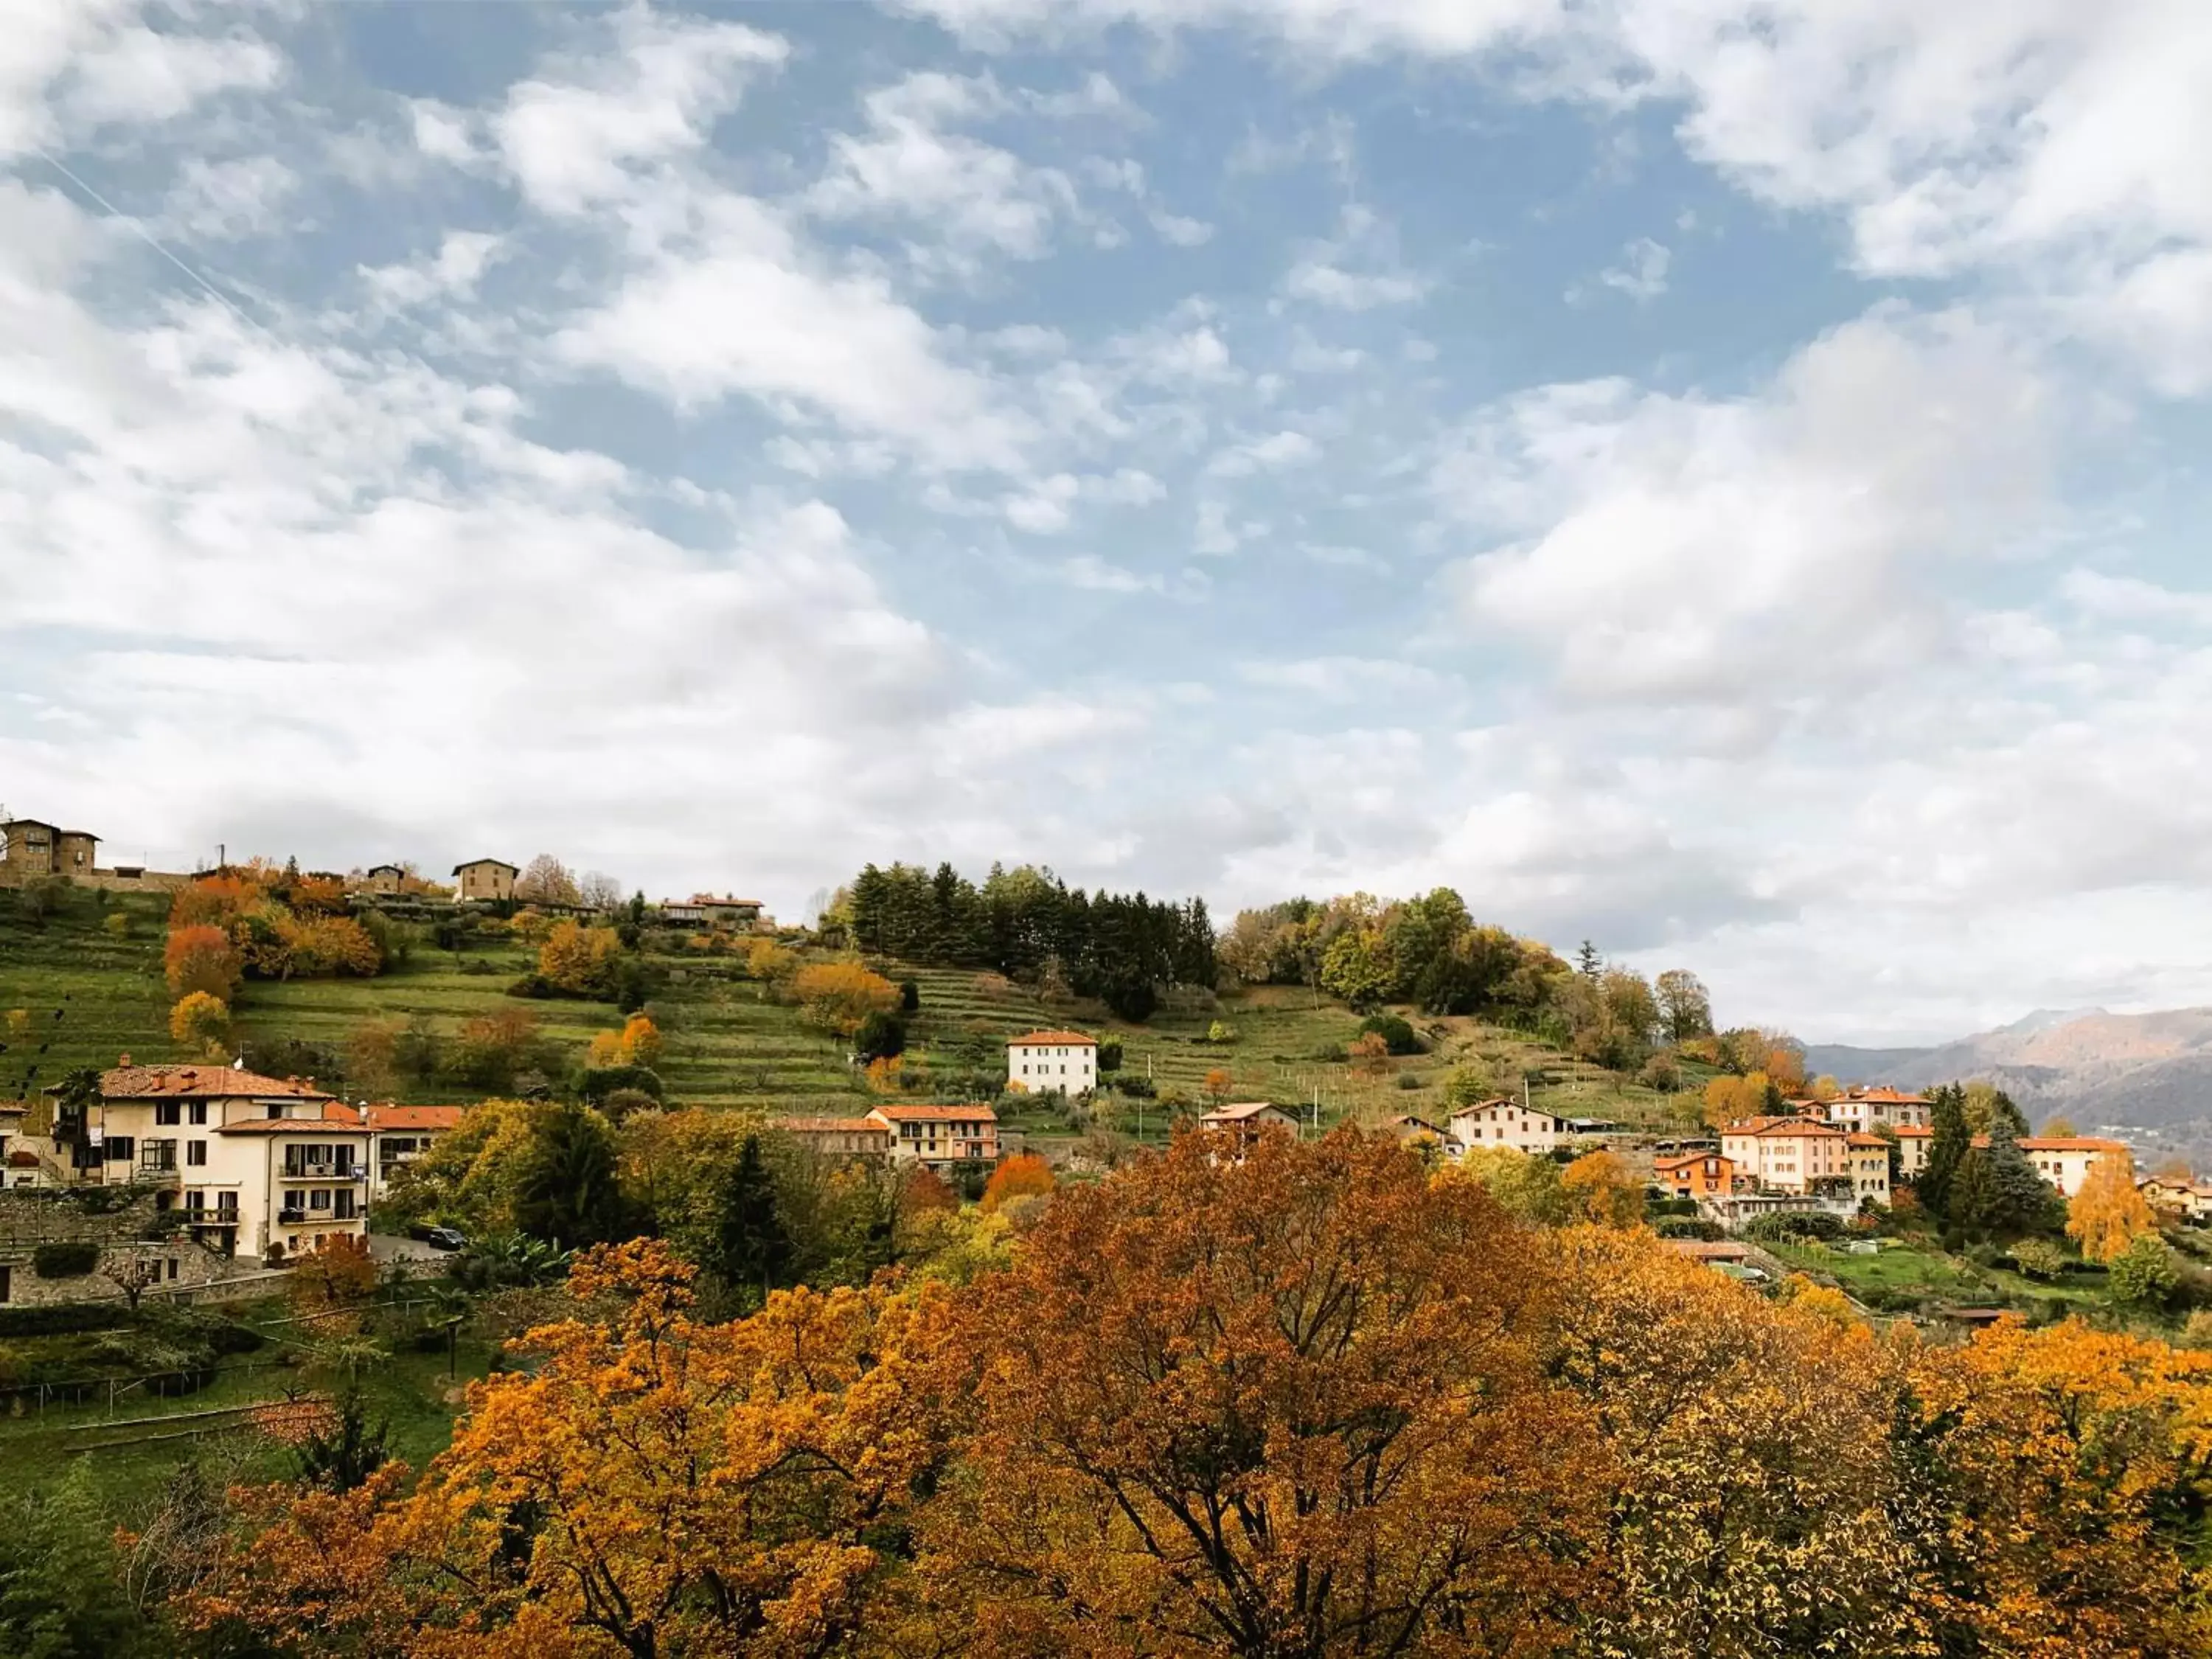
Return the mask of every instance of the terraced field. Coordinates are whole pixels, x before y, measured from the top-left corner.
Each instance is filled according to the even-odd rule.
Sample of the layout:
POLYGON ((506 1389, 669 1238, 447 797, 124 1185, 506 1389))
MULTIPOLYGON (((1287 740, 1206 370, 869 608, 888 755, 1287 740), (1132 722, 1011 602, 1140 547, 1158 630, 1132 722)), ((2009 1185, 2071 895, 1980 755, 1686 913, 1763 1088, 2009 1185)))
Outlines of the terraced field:
MULTIPOLYGON (((1116 1020, 1090 1001, 1048 1002, 994 974, 882 962, 872 964, 894 980, 915 979, 921 1006, 911 1023, 914 1088, 985 1095, 998 1085, 1006 1038, 1038 1027, 1071 1026, 1124 1042, 1124 1075, 1149 1077, 1159 1096, 1149 1102, 1103 1096, 1089 1123, 1155 1140, 1168 1128, 1175 1100, 1202 1107, 1210 1073, 1227 1072, 1230 1098, 1297 1105, 1324 1127, 1347 1119, 1372 1124, 1406 1112, 1440 1118, 1446 1077, 1458 1064, 1479 1063, 1501 1091, 1527 1085, 1534 1103, 1563 1113, 1659 1124, 1693 1110, 1694 1093, 1672 1100, 1512 1033, 1462 1018, 1416 1019, 1428 1050, 1371 1068, 1346 1063, 1358 1018, 1346 1007, 1297 988, 1256 988, 1226 996, 1179 995, 1141 1026, 1116 1020), (1232 1042, 1206 1040, 1217 1019, 1234 1030, 1232 1042)), ((75 1066, 110 1066, 125 1051, 143 1062, 189 1058, 169 1039, 160 955, 165 907, 157 898, 75 893, 60 913, 35 921, 0 893, 0 1010, 26 1009, 32 1031, 0 1053, 0 1098, 31 1095, 75 1066), (123 937, 109 932, 108 916, 130 917, 123 937)), ((672 1101, 785 1113, 855 1114, 875 1098, 846 1064, 843 1045, 811 1030, 726 956, 654 955, 663 982, 650 1007, 666 1041, 659 1068, 672 1101)), ((504 992, 532 963, 525 946, 504 942, 453 954, 419 946, 407 968, 372 979, 251 982, 235 1010, 240 1039, 294 1038, 335 1052, 365 1023, 420 1020, 443 1036, 483 1013, 526 1009, 570 1064, 593 1035, 621 1024, 614 1006, 581 1001, 517 1000, 504 992)), ((1012 1110, 1011 1121, 1037 1138, 1070 1137, 1085 1125, 1042 1102, 1012 1110)), ((450 1100, 466 1092, 437 1080, 395 1085, 402 1100, 450 1100)))

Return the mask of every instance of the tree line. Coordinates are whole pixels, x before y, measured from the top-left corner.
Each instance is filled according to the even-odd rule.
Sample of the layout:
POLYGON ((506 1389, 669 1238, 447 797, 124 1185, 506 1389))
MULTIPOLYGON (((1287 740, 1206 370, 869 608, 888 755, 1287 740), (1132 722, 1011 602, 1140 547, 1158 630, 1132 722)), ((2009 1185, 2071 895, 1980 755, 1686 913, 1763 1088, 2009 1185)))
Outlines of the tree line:
POLYGON ((2212 1356, 2069 1322, 2034 1331, 2011 1322, 1954 1346, 1868 1329, 1837 1294, 1796 1280, 1770 1301, 1674 1253, 1635 1225, 1517 1220, 1473 1173, 1431 1170, 1391 1139, 1344 1129, 1317 1143, 1271 1135, 1233 1162, 1192 1134, 1090 1185, 1009 1201, 989 1223, 1013 1248, 966 1248, 862 1284, 776 1291, 735 1320, 704 1304, 700 1267, 666 1238, 589 1249, 507 1367, 475 1387, 450 1447, 423 1472, 343 1467, 202 1503, 166 1554, 158 1516, 106 1559, 81 1524, 67 1553, 29 1516, 0 1535, 0 1629, 111 1583, 115 1626, 39 1652, 366 1658, 714 1654, 812 1659, 1085 1655, 1189 1659, 1675 1656, 2177 1656, 2208 1650, 2212 1486, 2201 1442, 2212 1413, 2212 1356))
POLYGON ((861 950, 925 965, 988 969, 1028 982, 1056 985, 1077 995, 1100 998, 1125 1018, 1148 1017, 1162 986, 1213 986, 1217 971, 1213 929, 1202 898, 1176 901, 1071 888, 1045 868, 994 865, 980 887, 945 862, 932 872, 899 862, 884 869, 871 863, 834 899, 823 925, 861 950))

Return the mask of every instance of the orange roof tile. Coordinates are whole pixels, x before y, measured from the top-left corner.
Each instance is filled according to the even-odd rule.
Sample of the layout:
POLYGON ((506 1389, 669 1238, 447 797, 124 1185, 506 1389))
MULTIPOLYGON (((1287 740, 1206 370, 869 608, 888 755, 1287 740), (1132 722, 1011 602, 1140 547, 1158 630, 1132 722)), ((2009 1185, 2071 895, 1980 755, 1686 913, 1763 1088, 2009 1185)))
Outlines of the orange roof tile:
POLYGON ((1288 1111, 1268 1102, 1229 1103, 1203 1115, 1200 1122, 1231 1123, 1247 1121, 1263 1113, 1273 1111, 1286 1116, 1291 1115, 1288 1111))
POLYGON ((196 1066, 133 1066, 110 1069, 100 1073, 100 1090, 104 1098, 289 1098, 329 1101, 334 1097, 315 1087, 312 1080, 272 1079, 233 1066, 199 1065, 196 1066))
MULTIPOLYGON (((2084 1152, 2124 1152, 2128 1150, 2124 1143, 2111 1139, 2075 1136, 2071 1137, 2022 1137, 2017 1143, 2023 1150, 2052 1152, 2080 1151, 2084 1152)), ((1987 1136, 1982 1135, 1974 1137, 1976 1146, 1987 1146, 1987 1136)))
POLYGON ((1893 1132, 1901 1139, 1932 1139, 1934 1130, 1928 1126, 1912 1125, 1893 1125, 1893 1132))
POLYGON ((1890 1143, 1881 1136, 1862 1133, 1853 1133, 1848 1135, 1848 1145, 1855 1148, 1881 1149, 1886 1151, 1890 1143))
POLYGON ((1654 1164, 1655 1171, 1675 1169, 1686 1165, 1709 1160, 1733 1164, 1735 1161, 1717 1152, 1707 1152, 1678 1154, 1656 1159, 1654 1164))
POLYGON ((1723 1135, 1755 1136, 1775 1135, 1796 1138, 1808 1135, 1844 1137, 1847 1132, 1837 1127, 1813 1120, 1792 1116, 1762 1116, 1728 1125, 1722 1131, 1723 1135))
POLYGON ((458 1127, 467 1109, 458 1105, 408 1105, 386 1103, 367 1107, 368 1126, 377 1131, 411 1130, 447 1131, 458 1127))
POLYGON ((1005 1046, 1097 1046, 1096 1038, 1078 1032, 1065 1030, 1041 1030, 1009 1039, 1005 1046))
POLYGON ((982 1104, 955 1106, 897 1104, 875 1108, 870 1116, 880 1116, 890 1121, 951 1121, 996 1122, 995 1112, 990 1106, 982 1104))

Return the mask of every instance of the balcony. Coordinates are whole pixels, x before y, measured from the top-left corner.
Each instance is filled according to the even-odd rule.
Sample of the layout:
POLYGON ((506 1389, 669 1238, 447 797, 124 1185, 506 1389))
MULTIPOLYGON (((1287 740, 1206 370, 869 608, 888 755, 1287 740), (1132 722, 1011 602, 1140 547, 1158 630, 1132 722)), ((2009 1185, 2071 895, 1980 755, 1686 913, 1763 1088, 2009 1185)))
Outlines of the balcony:
POLYGON ((321 1162, 306 1162, 294 1163, 287 1161, 280 1178, 288 1181, 352 1181, 366 1178, 366 1168, 349 1163, 321 1162))

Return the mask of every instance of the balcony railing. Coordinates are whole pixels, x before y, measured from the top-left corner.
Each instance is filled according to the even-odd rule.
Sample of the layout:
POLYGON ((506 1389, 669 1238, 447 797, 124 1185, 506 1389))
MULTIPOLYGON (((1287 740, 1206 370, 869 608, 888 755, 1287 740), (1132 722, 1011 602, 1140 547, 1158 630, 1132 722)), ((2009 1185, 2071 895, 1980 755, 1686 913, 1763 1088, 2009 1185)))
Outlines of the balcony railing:
POLYGON ((332 1162, 288 1162, 283 1170, 282 1178, 287 1180, 306 1180, 358 1179, 366 1175, 365 1166, 332 1162))

